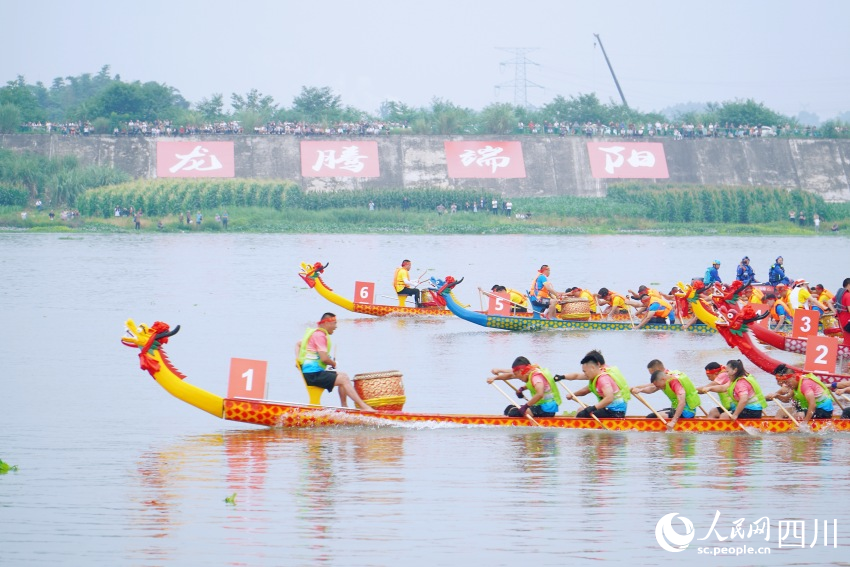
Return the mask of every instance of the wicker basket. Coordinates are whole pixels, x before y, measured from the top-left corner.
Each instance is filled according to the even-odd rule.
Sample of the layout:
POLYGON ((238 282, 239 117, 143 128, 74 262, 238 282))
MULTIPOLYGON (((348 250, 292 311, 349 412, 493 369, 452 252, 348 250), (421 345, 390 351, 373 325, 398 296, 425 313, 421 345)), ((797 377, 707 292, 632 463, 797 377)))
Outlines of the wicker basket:
POLYGON ((557 317, 561 319, 572 320, 590 320, 590 303, 587 299, 581 298, 567 298, 561 305, 561 311, 557 317))
POLYGON ((356 374, 353 378, 354 388, 365 403, 377 411, 401 411, 406 400, 402 378, 402 374, 396 370, 356 374))

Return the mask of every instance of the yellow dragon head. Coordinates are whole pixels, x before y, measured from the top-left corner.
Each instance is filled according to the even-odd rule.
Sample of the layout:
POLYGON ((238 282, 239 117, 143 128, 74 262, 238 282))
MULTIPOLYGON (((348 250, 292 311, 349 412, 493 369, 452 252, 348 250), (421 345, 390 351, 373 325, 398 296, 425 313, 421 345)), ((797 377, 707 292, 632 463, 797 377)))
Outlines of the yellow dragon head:
POLYGON ((143 325, 137 325, 131 318, 126 321, 126 336, 122 337, 121 341, 125 346, 139 348, 141 352, 139 355, 141 368, 149 372, 156 379, 155 375, 160 369, 163 363, 175 374, 182 379, 186 377, 174 368, 161 346, 167 343, 169 338, 179 332, 180 325, 171 330, 168 324, 157 321, 151 326, 143 325))
POLYGON ((322 265, 321 261, 314 264, 309 264, 302 262, 301 265, 301 269, 299 275, 311 289, 315 286, 315 280, 319 280, 325 288, 332 291, 332 289, 325 284, 319 275, 328 267, 329 263, 322 265))

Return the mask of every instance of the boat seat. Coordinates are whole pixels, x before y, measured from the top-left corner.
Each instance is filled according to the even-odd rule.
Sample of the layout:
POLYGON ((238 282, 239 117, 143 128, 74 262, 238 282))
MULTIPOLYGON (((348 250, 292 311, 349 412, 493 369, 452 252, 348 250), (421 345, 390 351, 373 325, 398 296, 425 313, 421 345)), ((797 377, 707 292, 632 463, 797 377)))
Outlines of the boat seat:
POLYGON ((325 390, 324 388, 308 385, 301 372, 300 365, 296 365, 298 366, 299 374, 301 376, 308 393, 309 401, 309 405, 321 405, 321 397, 325 390))
POLYGON ((406 305, 406 301, 409 296, 405 295, 398 295, 399 305, 399 307, 403 307, 406 305))

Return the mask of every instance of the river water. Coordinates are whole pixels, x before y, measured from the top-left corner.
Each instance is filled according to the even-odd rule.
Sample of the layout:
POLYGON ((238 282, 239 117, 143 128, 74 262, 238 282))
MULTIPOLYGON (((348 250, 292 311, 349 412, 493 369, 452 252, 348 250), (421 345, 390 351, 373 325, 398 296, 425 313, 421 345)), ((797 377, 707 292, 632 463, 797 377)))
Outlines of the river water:
MULTIPOLYGON (((486 330, 455 318, 368 318, 343 311, 309 290, 297 276, 299 262, 329 262, 325 283, 351 298, 356 280, 376 282, 377 295, 389 295, 392 270, 405 258, 413 260, 412 274, 465 277, 457 297, 478 307, 477 287, 527 287, 540 264, 549 263, 555 286, 609 287, 622 293, 643 283, 661 288, 702 273, 712 260, 721 259, 721 277, 732 280, 736 263, 746 254, 761 278, 778 254, 792 277, 805 276, 834 290, 849 273, 850 239, 828 235, 817 238, 726 238, 493 236, 52 234, 4 233, 0 235, 0 357, 0 458, 20 470, 0 476, 0 561, 4 565, 479 565, 654 564, 672 560, 704 565, 846 565, 850 514, 842 505, 850 484, 850 438, 841 434, 763 436, 515 430, 431 426, 290 431, 264 429, 218 420, 169 396, 138 368, 137 353, 119 344, 126 318, 150 324, 158 319, 183 328, 167 347, 172 362, 197 386, 224 395, 231 356, 267 360, 270 399, 308 401, 293 367, 293 345, 324 310, 337 312, 340 322, 334 340, 341 369, 353 373, 397 369, 403 372, 409 411, 452 413, 500 413, 507 402, 483 382, 491 367, 507 367, 518 354, 559 372, 579 370, 578 360, 596 347, 634 383, 647 382, 646 362, 655 357, 701 381, 705 363, 740 357, 716 334, 563 331, 528 333, 486 330), (672 513, 666 545, 691 531, 691 545, 682 553, 663 550, 655 533, 661 519, 672 513), (744 556, 709 557, 730 548, 744 556)), ((668 407, 661 393, 647 397, 655 407, 668 407)), ((766 389, 772 379, 756 371, 766 389)), ((629 413, 646 414, 633 401, 629 413)))

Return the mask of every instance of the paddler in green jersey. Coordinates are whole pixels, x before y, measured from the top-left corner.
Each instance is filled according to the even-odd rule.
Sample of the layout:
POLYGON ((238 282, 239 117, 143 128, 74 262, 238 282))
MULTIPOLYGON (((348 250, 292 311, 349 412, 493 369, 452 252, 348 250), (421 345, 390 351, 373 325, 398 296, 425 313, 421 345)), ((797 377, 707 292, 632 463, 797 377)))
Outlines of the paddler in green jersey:
POLYGON ((568 395, 567 399, 577 399, 577 397, 592 393, 596 396, 597 402, 584 408, 575 415, 579 418, 588 418, 594 415, 599 418, 624 418, 627 410, 627 403, 630 398, 629 388, 624 376, 617 367, 607 366, 602 353, 597 350, 591 350, 580 361, 582 373, 570 373, 563 375, 563 379, 570 380, 586 379, 590 381, 587 386, 578 390, 572 395, 568 395))
POLYGON ((730 410, 732 402, 732 397, 728 394, 728 389, 731 381, 728 373, 726 367, 716 362, 709 362, 705 367, 705 372, 706 376, 709 380, 708 384, 697 388, 698 393, 703 394, 711 392, 718 394, 720 403, 724 407, 716 407, 711 409, 708 413, 707 417, 711 419, 719 419, 721 415, 725 413, 724 410, 730 410))
POLYGON ((516 417, 525 416, 530 412, 533 417, 551 417, 556 415, 562 400, 553 376, 550 371, 533 364, 525 357, 520 356, 515 359, 510 369, 491 369, 492 376, 486 380, 491 384, 497 380, 508 381, 514 379, 520 380, 525 383, 516 390, 517 397, 525 399, 523 391, 527 390, 532 396, 519 408, 513 405, 508 406, 504 411, 505 415, 516 417))
MULTIPOLYGON (((801 410, 796 416, 805 423, 813 419, 832 419, 834 410, 833 399, 829 392, 830 388, 812 373, 804 374, 781 363, 774 369, 773 373, 778 383, 789 388, 793 394, 793 399, 801 410)), ((776 394, 767 396, 772 398, 776 394)))
MULTIPOLYGON (((681 372, 658 369, 652 371, 650 383, 632 388, 631 392, 636 394, 641 393, 651 393, 662 390, 671 402, 671 407, 659 411, 660 415, 666 413, 670 420, 666 425, 672 430, 680 417, 689 419, 695 417, 695 413, 700 404, 700 399, 695 387, 689 377, 681 372)), ((663 365, 660 361, 654 360, 648 365, 650 369, 655 365, 663 365)), ((655 417, 654 412, 646 417, 655 417)))

